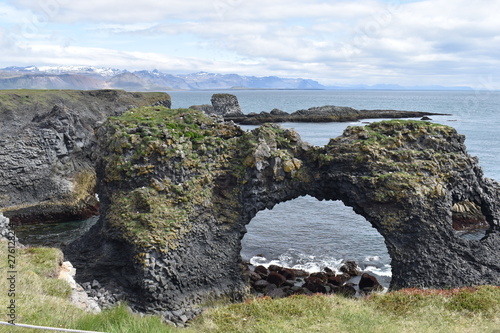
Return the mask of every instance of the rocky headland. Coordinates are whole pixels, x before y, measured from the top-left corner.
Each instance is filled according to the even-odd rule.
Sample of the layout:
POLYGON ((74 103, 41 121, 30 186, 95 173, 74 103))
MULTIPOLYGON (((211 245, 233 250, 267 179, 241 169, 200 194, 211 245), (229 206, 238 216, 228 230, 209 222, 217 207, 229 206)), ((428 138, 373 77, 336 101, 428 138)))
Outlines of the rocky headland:
POLYGON ((242 111, 236 96, 231 94, 219 93, 221 94, 214 94, 211 99, 211 104, 199 105, 190 106, 190 108, 202 111, 210 115, 214 114, 221 117, 227 121, 232 121, 238 124, 245 125, 260 125, 266 123, 299 122, 338 122, 357 121, 362 119, 397 118, 421 118, 436 115, 443 115, 445 114, 415 111, 387 110, 360 110, 349 107, 328 105, 319 107, 312 107, 308 109, 300 110, 290 113, 277 109, 268 112, 264 111, 260 113, 252 113, 244 114, 242 111))
POLYGON ((297 133, 274 124, 267 124, 248 132, 216 116, 205 116, 203 112, 185 109, 173 110, 158 106, 130 110, 121 116, 111 117, 97 131, 98 144, 95 149, 97 162, 97 191, 101 200, 101 215, 97 224, 85 236, 66 248, 66 255, 78 269, 77 281, 97 280, 105 287, 117 284, 124 289, 131 304, 137 310, 161 314, 168 320, 183 322, 197 314, 204 302, 221 297, 241 300, 250 288, 240 254, 246 224, 261 210, 304 195, 310 195, 320 200, 340 200, 366 218, 384 238, 391 258, 392 274, 391 289, 410 287, 454 287, 487 284, 500 285, 500 184, 484 177, 476 159, 467 154, 463 136, 450 127, 419 121, 387 121, 360 127, 348 127, 342 136, 331 140, 325 147, 314 147, 302 141, 297 133), (471 210, 473 205, 490 228, 484 238, 476 241, 460 238, 453 222, 464 219, 460 211, 471 210))
POLYGON ((162 105, 170 108, 170 97, 164 93, 132 93, 115 90, 82 91, 60 90, 8 90, 0 92, 0 129, 2 133, 0 140, 0 208, 13 224, 75 220, 98 214, 98 202, 95 196, 95 185, 96 179, 92 155, 95 145, 94 127, 109 116, 121 114, 129 109, 149 105, 162 105))

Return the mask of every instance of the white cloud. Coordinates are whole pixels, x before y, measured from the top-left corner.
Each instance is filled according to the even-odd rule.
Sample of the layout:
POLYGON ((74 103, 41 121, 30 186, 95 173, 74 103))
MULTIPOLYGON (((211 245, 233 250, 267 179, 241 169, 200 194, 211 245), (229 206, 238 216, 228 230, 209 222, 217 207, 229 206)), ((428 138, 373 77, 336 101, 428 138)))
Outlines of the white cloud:
MULTIPOLYGON (((54 0, 16 0, 0 6, 0 14, 15 12, 19 14, 17 27, 4 26, 4 36, 22 28, 22 22, 38 17, 46 19, 36 25, 38 32, 23 40, 22 48, 29 49, 34 45, 45 45, 53 49, 77 49, 78 52, 53 53, 38 60, 82 64, 99 64, 127 68, 150 68, 162 63, 163 69, 189 72, 201 70, 262 75, 298 76, 321 80, 326 83, 344 82, 363 83, 368 81, 384 83, 414 82, 418 84, 439 80, 444 84, 464 85, 477 73, 490 73, 500 76, 500 20, 495 16, 500 10, 500 1, 458 0, 393 1, 371 0, 352 1, 340 0, 328 2, 317 0, 307 2, 296 0, 253 1, 229 0, 203 1, 199 0, 173 1, 90 0, 86 1, 54 0)), ((7 48, 2 59, 3 63, 12 55, 20 53, 7 48)), ((38 59, 27 51, 25 57, 31 61, 38 59)), ((12 56, 17 62, 26 60, 12 56)))

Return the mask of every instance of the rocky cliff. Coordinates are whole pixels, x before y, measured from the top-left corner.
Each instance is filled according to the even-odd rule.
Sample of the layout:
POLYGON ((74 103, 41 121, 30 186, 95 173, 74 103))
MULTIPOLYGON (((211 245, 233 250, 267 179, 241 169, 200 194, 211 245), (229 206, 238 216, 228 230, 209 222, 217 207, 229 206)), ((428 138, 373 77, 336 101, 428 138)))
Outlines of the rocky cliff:
POLYGON ((113 90, 83 91, 58 91, 16 90, 0 92, 0 127, 2 134, 0 141, 0 208, 12 223, 35 223, 39 221, 47 222, 83 218, 98 213, 98 203, 95 197, 95 171, 91 157, 95 144, 94 128, 97 123, 105 120, 108 116, 120 114, 131 108, 154 104, 170 106, 170 97, 163 93, 129 93, 113 90))
POLYGON ((199 304, 221 296, 240 300, 248 287, 242 275, 240 253, 245 227, 259 210, 272 208, 275 204, 308 194, 322 200, 341 200, 367 219, 384 237, 392 262, 393 276, 390 288, 415 287, 448 287, 500 283, 500 184, 484 178, 476 159, 467 154, 463 137, 450 127, 416 121, 393 121, 377 123, 362 127, 351 127, 324 147, 314 147, 302 141, 296 132, 274 125, 265 125, 246 133, 234 124, 205 116, 198 110, 168 110, 159 106, 128 111, 121 117, 111 117, 98 131, 99 153, 97 166, 98 190, 101 200, 101 218, 88 234, 70 246, 66 253, 77 267, 80 281, 96 279, 109 286, 118 283, 127 290, 131 304, 139 310, 164 314, 166 319, 182 321, 195 315, 199 304), (489 226, 488 234, 480 241, 465 240, 453 229, 454 211, 467 200, 478 206, 489 226))

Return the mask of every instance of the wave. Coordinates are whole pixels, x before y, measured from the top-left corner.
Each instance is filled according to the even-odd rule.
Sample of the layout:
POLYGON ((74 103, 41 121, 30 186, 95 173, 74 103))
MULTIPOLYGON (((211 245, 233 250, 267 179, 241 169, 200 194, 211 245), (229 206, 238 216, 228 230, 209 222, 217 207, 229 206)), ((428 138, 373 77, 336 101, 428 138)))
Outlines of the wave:
MULTIPOLYGON (((340 259, 327 256, 317 256, 305 254, 295 249, 291 249, 278 256, 278 258, 270 259, 262 255, 257 255, 250 258, 249 263, 253 266, 257 266, 261 265, 268 268, 271 265, 275 265, 287 268, 303 270, 309 273, 322 272, 326 267, 340 274, 340 267, 345 263, 345 259, 340 259)), ((362 262, 358 262, 358 267, 361 272, 366 272, 381 277, 389 278, 392 277, 392 272, 390 264, 384 263, 381 257, 377 256, 368 256, 362 262)))

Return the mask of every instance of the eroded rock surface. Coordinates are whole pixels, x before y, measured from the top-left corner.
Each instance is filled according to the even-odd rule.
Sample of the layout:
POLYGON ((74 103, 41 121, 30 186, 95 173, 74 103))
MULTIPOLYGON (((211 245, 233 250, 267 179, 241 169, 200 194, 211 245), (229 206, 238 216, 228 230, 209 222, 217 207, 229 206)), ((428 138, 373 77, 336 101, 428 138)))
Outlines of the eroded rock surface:
POLYGON ((351 127, 324 147, 314 147, 302 141, 296 132, 274 125, 265 125, 246 133, 234 124, 207 117, 200 112, 159 108, 143 108, 108 120, 99 130, 98 189, 102 206, 101 218, 88 234, 67 249, 68 257, 78 269, 80 281, 99 280, 102 284, 118 282, 127 289, 130 303, 142 311, 162 313, 170 320, 182 322, 199 311, 196 306, 221 295, 240 300, 249 287, 242 275, 240 252, 246 224, 261 210, 273 208, 275 204, 310 194, 320 200, 341 200, 369 221, 383 236, 392 260, 392 289, 407 287, 453 287, 484 284, 500 284, 500 184, 484 177, 476 159, 467 154, 463 137, 450 127, 418 121, 393 121, 376 123, 362 127, 351 127), (460 238, 452 226, 454 204, 465 201, 475 202, 490 227, 483 240, 473 241, 460 238))
POLYGON ((91 157, 95 144, 94 128, 98 122, 104 121, 108 116, 120 114, 131 108, 154 104, 170 106, 170 97, 163 93, 131 93, 113 90, 87 91, 51 91, 18 90, 14 91, 1 91, 0 96, 0 114, 2 135, 0 141, 0 208, 13 224, 74 220, 96 215, 98 211, 98 203, 95 197, 95 170, 91 157))
POLYGON ((214 94, 211 99, 212 106, 214 114, 221 116, 225 118, 237 117, 245 117, 240 107, 238 100, 236 96, 231 94, 214 94))

